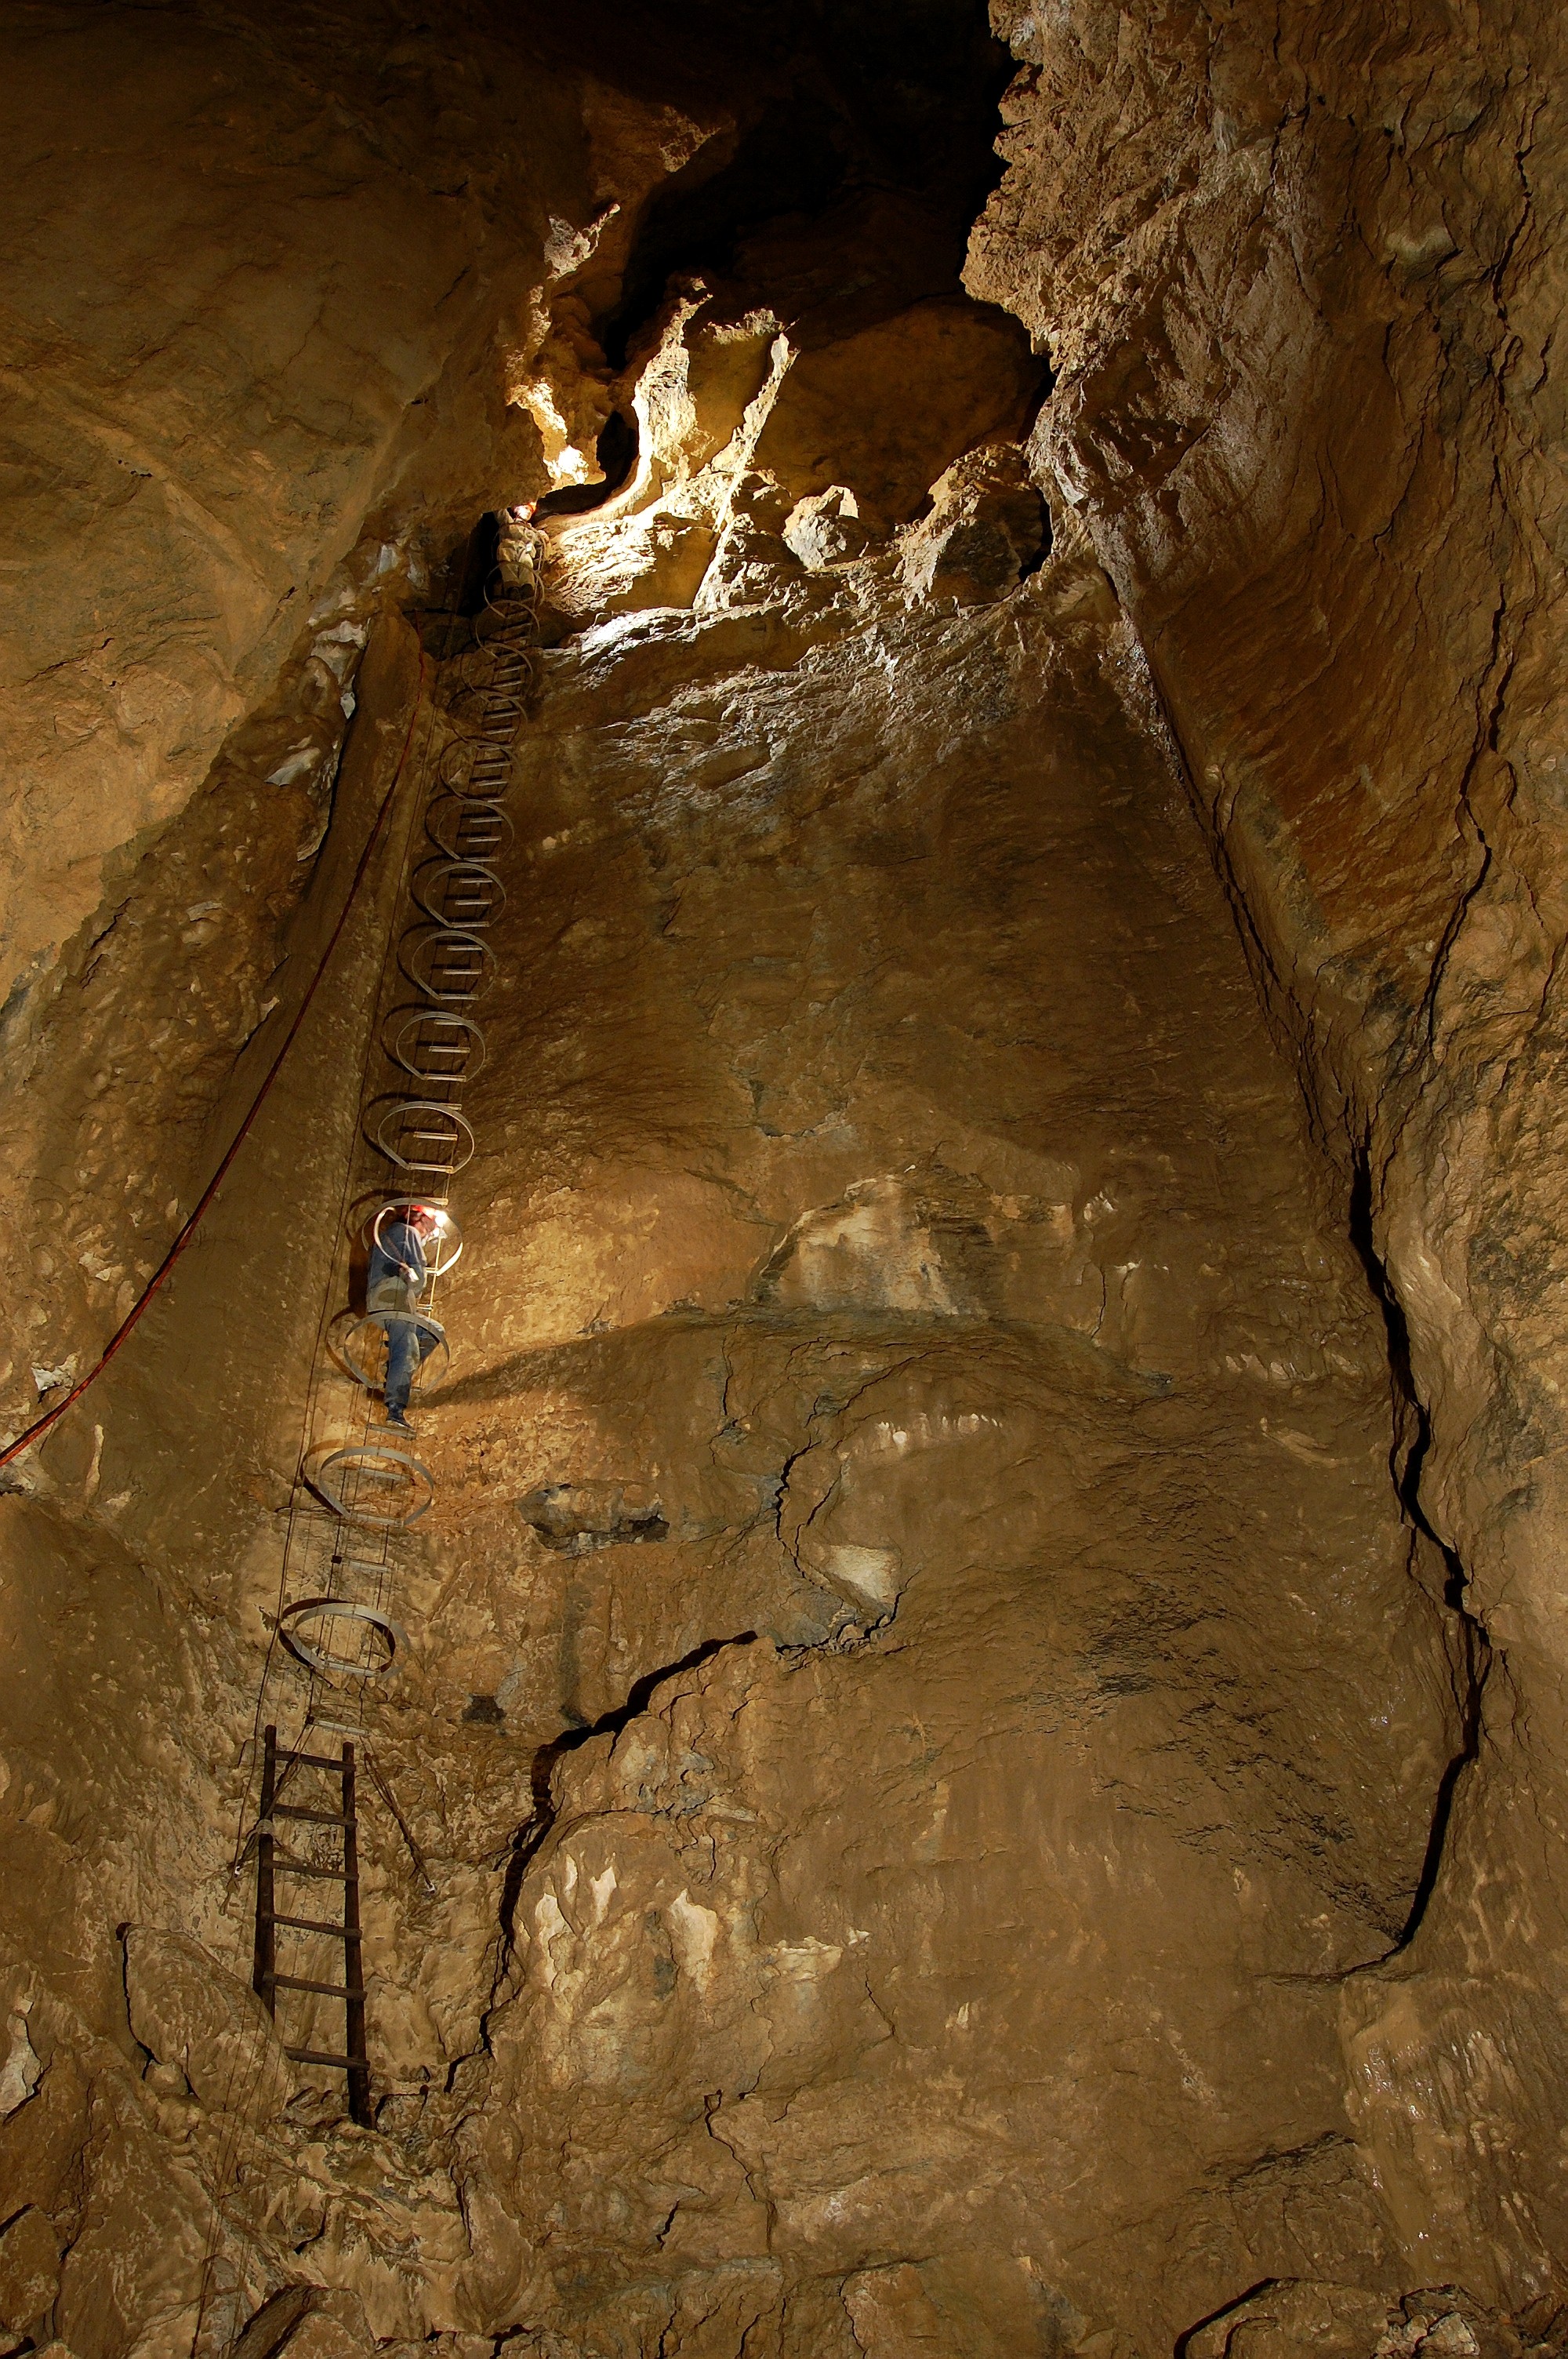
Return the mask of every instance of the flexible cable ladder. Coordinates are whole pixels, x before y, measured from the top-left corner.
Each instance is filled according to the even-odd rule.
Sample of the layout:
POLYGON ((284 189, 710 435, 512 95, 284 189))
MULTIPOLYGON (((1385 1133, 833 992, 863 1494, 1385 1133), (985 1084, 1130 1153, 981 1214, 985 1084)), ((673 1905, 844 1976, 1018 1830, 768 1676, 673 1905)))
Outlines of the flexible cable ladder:
POLYGON ((490 935, 506 900, 499 866, 514 833, 506 810, 514 746, 532 688, 536 625, 532 545, 511 579, 492 574, 465 650, 442 661, 446 730, 431 734, 404 849, 401 895, 363 1075, 358 1154, 349 1174, 342 1226, 309 1384, 301 1460, 289 1516, 276 1636, 263 1684, 260 1807, 235 1864, 254 1854, 256 1875, 253 1984, 270 2015, 301 2018, 279 2033, 294 2061, 344 2071, 352 2119, 371 2120, 358 1868, 357 1771, 362 1766, 395 1819, 427 1890, 434 1890, 411 1832, 370 1751, 368 1711, 394 1671, 405 1635, 397 1615, 401 1548, 434 1502, 435 1480, 406 1434, 377 1418, 389 1343, 400 1319, 421 1328, 428 1354, 419 1373, 450 1364, 445 1329, 436 1315, 438 1284, 463 1250, 450 1189, 475 1148, 462 1101, 486 1054, 477 1007, 496 972, 490 935), (424 1290, 409 1312, 359 1312, 349 1304, 351 1273, 388 1220, 419 1203, 437 1219, 424 1290), (342 1893, 337 1917, 292 1897, 299 1886, 342 1893), (341 2041, 316 2032, 322 2005, 344 2009, 341 2041), (288 1972, 278 1968, 278 1933, 289 1941, 288 1972), (276 1733, 285 1719, 299 1733, 286 1745, 276 1733), (340 1973, 313 1971, 325 1950, 340 1973), (277 1908, 281 1878, 291 1905, 277 1908))

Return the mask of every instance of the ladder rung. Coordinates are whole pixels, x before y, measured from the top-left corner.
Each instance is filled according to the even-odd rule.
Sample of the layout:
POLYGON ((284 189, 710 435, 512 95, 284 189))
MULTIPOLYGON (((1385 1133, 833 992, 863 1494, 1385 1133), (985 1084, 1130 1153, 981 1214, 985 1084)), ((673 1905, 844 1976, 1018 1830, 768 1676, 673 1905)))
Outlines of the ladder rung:
POLYGON ((258 1912, 261 1921, 277 1926, 341 1938, 345 1938, 345 1928, 341 1924, 335 1924, 326 1920, 309 1919, 272 1911, 263 1910, 258 1912))
POLYGON ((356 1999, 363 1998, 366 1994, 363 1985, 340 1984, 270 1972, 263 1979, 275 1987, 356 1999))
POLYGON ((274 1851, 273 1865, 276 1870, 348 1884, 351 1879, 343 1868, 320 1865, 274 1851))
POLYGON ((276 1757, 280 1763, 286 1761, 310 1767, 315 1767, 340 1773, 345 1765, 340 1757, 325 1756, 301 1751, 286 1752, 280 1748, 276 1757))
POLYGON ((314 1810, 308 1807, 282 1805, 274 1803, 272 1816, 325 1824, 348 1825, 355 1823, 354 1820, 342 1813, 314 1810))
POLYGON ((351 2071, 368 2071, 368 2058, 358 2058, 300 2048, 287 2047, 284 2052, 292 2060, 351 2071))

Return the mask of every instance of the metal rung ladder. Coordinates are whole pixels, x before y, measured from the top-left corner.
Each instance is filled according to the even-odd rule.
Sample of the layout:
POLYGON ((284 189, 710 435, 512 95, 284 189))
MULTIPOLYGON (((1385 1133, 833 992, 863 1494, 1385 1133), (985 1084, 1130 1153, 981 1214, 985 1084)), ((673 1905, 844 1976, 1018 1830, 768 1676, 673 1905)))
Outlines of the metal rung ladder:
POLYGON ((345 1740, 339 1756, 278 1747, 276 1724, 265 1728, 260 1816, 255 1839, 257 1871, 253 1983, 269 2015, 276 2018, 279 1991, 342 1998, 346 2027, 341 2052, 285 2042, 285 2052, 292 2061, 342 2070, 346 2073, 351 2119, 367 2127, 372 2122, 359 1898, 355 1748, 345 1740), (345 1964, 341 1983, 280 1972, 277 1963, 278 1930, 341 1941, 345 1964), (309 1918, 276 1908, 278 1875, 337 1882, 342 1888, 342 1911, 339 1920, 309 1918), (277 1848, 275 1828, 279 1820, 333 1828, 341 1835, 341 1864, 312 1862, 277 1848), (341 1808, 332 1810, 279 1801, 279 1786, 302 1768, 331 1776, 340 1782, 341 1808))
MULTIPOLYGON (((356 1759, 397 1826, 425 1895, 437 1891, 413 1831, 373 1755, 364 1719, 323 1721, 319 1707, 344 1690, 372 1699, 393 1672, 405 1635, 394 1614, 395 1542, 422 1518, 434 1498, 434 1476, 400 1433, 373 1423, 370 1396, 384 1390, 388 1346, 413 1323, 431 1350, 447 1347, 431 1293, 403 1311, 362 1310, 347 1299, 325 1313, 286 1547, 276 1674, 308 1679, 299 1734, 280 1748, 275 1723, 265 1725, 259 1815, 234 1864, 236 1873, 256 1854, 254 1986, 275 2021, 283 2005, 308 2012, 284 2051, 295 2063, 344 2071, 352 2121, 371 2124, 355 1796, 356 1759), (341 2001, 345 2017, 341 2048, 317 2026, 321 2003, 341 2001), (341 1944, 341 1980, 319 1955, 278 1946, 288 1941, 341 1944), (304 1777, 336 1779, 341 1807, 316 1807, 304 1777), (310 1732, 341 1743, 341 1756, 307 1751, 310 1732), (334 1884, 342 1900, 339 1918, 309 1913, 330 1908, 334 1884), (351 1386, 346 1413, 340 1377, 351 1386), (290 1876, 306 1887, 288 1897, 290 1876)), ((500 971, 492 942, 507 896, 497 863, 515 833, 503 806, 513 788, 513 753, 532 690, 537 629, 535 562, 486 584, 468 655, 446 658, 448 695, 427 745, 422 844, 409 832, 398 884, 403 901, 395 948, 384 963, 362 1082, 359 1132, 374 1157, 375 1212, 344 1193, 350 1237, 374 1247, 388 1215, 416 1203, 438 1216, 443 1245, 426 1274, 433 1283, 462 1251, 461 1231, 449 1211, 449 1184, 477 1151, 461 1100, 485 1061, 484 1034, 473 1010, 500 971), (373 1075, 372 1047, 378 1037, 391 1088, 373 1075)), ((331 1287, 347 1290, 352 1252, 341 1243, 331 1287)))

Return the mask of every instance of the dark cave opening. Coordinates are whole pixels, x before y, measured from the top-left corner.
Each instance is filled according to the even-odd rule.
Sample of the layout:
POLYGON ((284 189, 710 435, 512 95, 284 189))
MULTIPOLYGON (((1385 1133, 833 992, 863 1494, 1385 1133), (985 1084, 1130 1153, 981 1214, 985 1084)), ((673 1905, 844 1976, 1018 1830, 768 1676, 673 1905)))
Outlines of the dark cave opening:
MULTIPOLYGON (((928 300, 980 310, 1027 355, 1027 336, 1012 319, 969 298, 961 281, 969 233, 1003 169, 995 148, 1000 101, 1014 68, 977 0, 922 0, 914 9, 875 0, 832 10, 807 0, 787 10, 752 6, 727 19, 719 47, 724 99, 735 114, 734 133, 709 144, 652 198, 621 272, 584 277, 579 290, 609 371, 630 374, 675 285, 703 284, 734 310, 765 304, 801 349, 819 348, 928 300)), ((552 492, 543 514, 578 514, 608 499, 633 464, 624 431, 630 397, 623 378, 599 451, 600 483, 552 492)), ((667 51, 652 39, 655 26, 642 15, 636 39, 620 45, 625 86, 643 95, 667 69, 667 51)), ((657 21, 689 46, 691 10, 657 21)))
MULTIPOLYGON (((830 11, 815 1, 789 11, 762 10, 774 55, 757 70, 762 96, 728 158, 715 169, 706 155, 673 179, 647 210, 615 306, 600 326, 607 358, 618 369, 676 272, 755 277, 745 266, 747 243, 768 231, 798 236, 834 217, 850 225, 875 197, 896 201, 887 211, 902 223, 902 255, 877 253, 873 268, 889 280, 892 300, 909 300, 911 253, 919 256, 920 292, 958 295, 968 232, 1001 175, 994 147, 998 103, 1013 71, 1010 53, 989 33, 984 7, 969 0, 922 0, 914 9, 872 0, 830 11)), ((866 260, 858 251, 845 257, 849 276, 867 278, 866 260)))

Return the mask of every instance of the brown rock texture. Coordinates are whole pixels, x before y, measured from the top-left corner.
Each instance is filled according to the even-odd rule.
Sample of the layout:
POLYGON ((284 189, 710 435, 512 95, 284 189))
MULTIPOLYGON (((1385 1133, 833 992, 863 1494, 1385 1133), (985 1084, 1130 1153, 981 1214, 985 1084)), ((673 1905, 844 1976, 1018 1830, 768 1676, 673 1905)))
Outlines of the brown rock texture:
POLYGON ((539 9, 207 5, 21 16, 12 83, 21 600, 6 641, 16 811, 6 983, 7 1432, 87 1366, 250 1105, 396 787, 327 983, 191 1248, 145 1323, 0 1495, 0 2359, 1559 2359, 1567 2297, 1558 2093, 1567 1864, 1556 1587, 1553 24, 1527 10, 539 9), (332 1703, 364 1748, 361 1879, 373 2107, 291 2054, 335 2049, 343 1944, 301 1943, 303 1988, 275 2023, 253 1989, 254 1832, 262 1723, 297 1729, 306 1690, 276 1638, 287 1535, 321 1437, 344 1432, 365 1079, 406 978, 391 952, 410 879, 416 798, 460 749, 475 711, 456 608, 482 609, 484 510, 567 494, 543 536, 536 678, 512 758, 449 1365, 415 1397, 416 1449, 436 1488, 388 1556, 400 1636, 396 1679, 332 1703))
POLYGON ((1147 651, 1274 1010, 1297 1040, 1323 1123, 1365 1169, 1371 1237, 1409 1345, 1405 1482, 1445 1549, 1490 1662, 1475 1768, 1459 1780, 1444 1870, 1419 1944, 1346 2010, 1364 2131, 1410 2248, 1496 2292, 1544 2286, 1568 2245, 1558 2125, 1563 1975, 1559 1458, 1558 951, 1562 940, 1561 392, 1553 345, 1563 162, 1555 104, 1562 25, 1549 12, 1238 8, 1219 20, 1158 7, 999 12, 1023 68, 1004 106, 1009 174, 973 237, 970 285, 1020 310, 1061 372, 1036 447, 1085 519, 1147 651))

